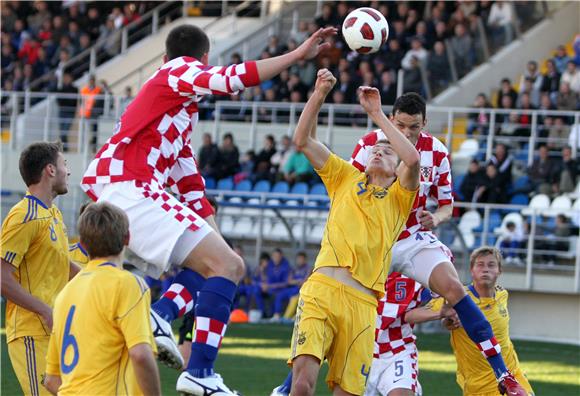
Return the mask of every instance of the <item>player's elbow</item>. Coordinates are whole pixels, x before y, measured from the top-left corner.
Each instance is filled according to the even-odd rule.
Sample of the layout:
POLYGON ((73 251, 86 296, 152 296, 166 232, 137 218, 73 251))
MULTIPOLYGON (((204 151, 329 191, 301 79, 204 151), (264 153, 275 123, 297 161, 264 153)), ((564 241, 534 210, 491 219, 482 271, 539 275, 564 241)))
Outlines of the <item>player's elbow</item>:
POLYGON ((44 387, 48 390, 51 394, 56 395, 61 384, 61 380, 59 376, 51 375, 46 375, 43 382, 44 387))
POLYGON ((295 134, 293 138, 293 143, 296 149, 302 152, 307 145, 308 141, 308 137, 299 136, 299 134, 295 134))
POLYGON ((419 171, 420 163, 420 156, 417 150, 413 150, 412 152, 407 155, 404 161, 408 168, 409 168, 414 171, 416 170, 417 172, 419 171))
POLYGON ((146 367, 148 362, 154 361, 153 353, 150 344, 139 344, 129 349, 129 356, 133 364, 142 367, 146 367))

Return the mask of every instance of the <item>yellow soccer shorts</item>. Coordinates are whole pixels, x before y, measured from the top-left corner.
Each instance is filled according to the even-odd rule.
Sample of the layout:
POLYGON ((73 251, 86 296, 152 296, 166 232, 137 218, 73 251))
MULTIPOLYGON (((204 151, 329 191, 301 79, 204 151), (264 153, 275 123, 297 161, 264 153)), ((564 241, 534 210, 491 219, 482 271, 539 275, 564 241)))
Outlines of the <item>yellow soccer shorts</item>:
POLYGON ((326 381, 331 390, 336 384, 349 393, 363 395, 370 370, 373 353, 377 302, 376 298, 319 273, 314 273, 301 288, 292 341, 291 357, 288 362, 290 366, 295 358, 302 355, 311 355, 323 362, 326 357, 329 369, 326 381))
MULTIPOLYGON (((513 374, 515 378, 522 387, 528 392, 528 396, 534 396, 533 390, 529 382, 526 377, 522 371, 518 369, 513 374)), ((484 393, 464 393, 464 396, 502 396, 498 390, 494 392, 484 393)), ((495 377, 494 380, 495 382, 495 377)))
POLYGON ((46 358, 49 340, 49 336, 28 336, 15 339, 8 343, 8 351, 11 362, 23 392, 25 396, 50 395, 48 391, 42 384, 46 368, 46 358))

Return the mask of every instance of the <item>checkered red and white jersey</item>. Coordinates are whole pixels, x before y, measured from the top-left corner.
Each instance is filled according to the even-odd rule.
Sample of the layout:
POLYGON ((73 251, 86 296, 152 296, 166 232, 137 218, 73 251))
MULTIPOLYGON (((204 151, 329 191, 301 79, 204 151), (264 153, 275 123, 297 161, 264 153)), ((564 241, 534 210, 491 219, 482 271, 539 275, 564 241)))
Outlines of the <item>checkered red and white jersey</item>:
POLYGON ((107 140, 87 169, 81 183, 82 188, 94 201, 98 198, 106 184, 125 181, 138 181, 150 184, 152 188, 164 189, 168 187, 183 202, 199 213, 200 200, 205 201, 205 183, 198 171, 191 143, 191 134, 198 121, 198 102, 206 95, 213 94, 222 95, 235 94, 247 87, 259 84, 259 79, 256 62, 249 62, 223 67, 206 66, 192 57, 179 57, 162 65, 143 86, 133 101, 122 115, 113 136, 107 140))
MULTIPOLYGON (((419 223, 419 215, 426 207, 429 199, 436 201, 438 207, 453 204, 451 171, 447 148, 436 138, 425 132, 420 132, 417 143, 415 147, 420 154, 420 188, 415 200, 413 208, 408 218, 405 228, 401 233, 398 240, 402 240, 419 231, 428 231, 419 223)), ((385 133, 378 129, 368 133, 359 140, 352 154, 350 162, 363 173, 368 160, 369 150, 378 140, 386 139, 385 133)))
POLYGON ((375 358, 387 358, 409 349, 415 348, 414 342, 416 338, 413 332, 414 325, 408 323, 404 321, 404 314, 409 311, 419 306, 421 302, 421 294, 423 290, 421 284, 399 273, 393 272, 389 276, 385 285, 386 293, 384 297, 379 300, 377 311, 378 315, 376 321, 374 355, 375 358))

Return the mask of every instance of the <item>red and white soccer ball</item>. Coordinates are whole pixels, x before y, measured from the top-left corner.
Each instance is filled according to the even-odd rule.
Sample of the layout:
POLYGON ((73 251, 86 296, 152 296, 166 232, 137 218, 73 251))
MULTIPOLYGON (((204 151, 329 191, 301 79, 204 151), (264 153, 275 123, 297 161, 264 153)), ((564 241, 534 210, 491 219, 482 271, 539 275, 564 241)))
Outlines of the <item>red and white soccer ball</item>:
POLYGON ((343 23, 342 28, 342 33, 345 40, 349 47, 354 51, 364 54, 370 54, 378 51, 388 38, 389 30, 388 24, 384 16, 378 11, 372 8, 363 7, 355 10, 348 14, 343 23))

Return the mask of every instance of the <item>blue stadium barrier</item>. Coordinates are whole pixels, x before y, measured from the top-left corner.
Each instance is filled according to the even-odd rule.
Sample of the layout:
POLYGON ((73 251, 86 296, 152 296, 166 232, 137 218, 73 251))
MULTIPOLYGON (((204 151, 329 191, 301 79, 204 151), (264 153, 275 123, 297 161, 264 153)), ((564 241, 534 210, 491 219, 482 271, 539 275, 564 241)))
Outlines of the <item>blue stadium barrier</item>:
POLYGON ((529 203, 529 198, 526 194, 518 193, 513 196, 510 201, 510 204, 519 205, 528 205, 529 203))
POLYGON ((234 185, 233 178, 226 178, 219 180, 216 188, 219 190, 232 190, 234 189, 234 185))
POLYGON ((239 191, 246 192, 252 191, 252 185, 251 181, 247 180, 241 180, 235 187, 235 191, 239 191))
POLYGON ((280 194, 288 194, 290 189, 288 183, 284 181, 278 181, 274 186, 271 192, 273 193, 280 194))
POLYGON ((270 182, 266 180, 261 180, 256 183, 252 191, 262 193, 266 193, 270 192, 271 186, 270 182))
POLYGON ((528 176, 524 175, 517 179, 516 179, 514 183, 513 182, 512 190, 514 194, 525 193, 526 193, 532 190, 532 185, 530 180, 528 176))
POLYGON ((216 181, 214 178, 210 177, 206 178, 205 179, 205 185, 206 189, 215 189, 216 187, 216 181))

